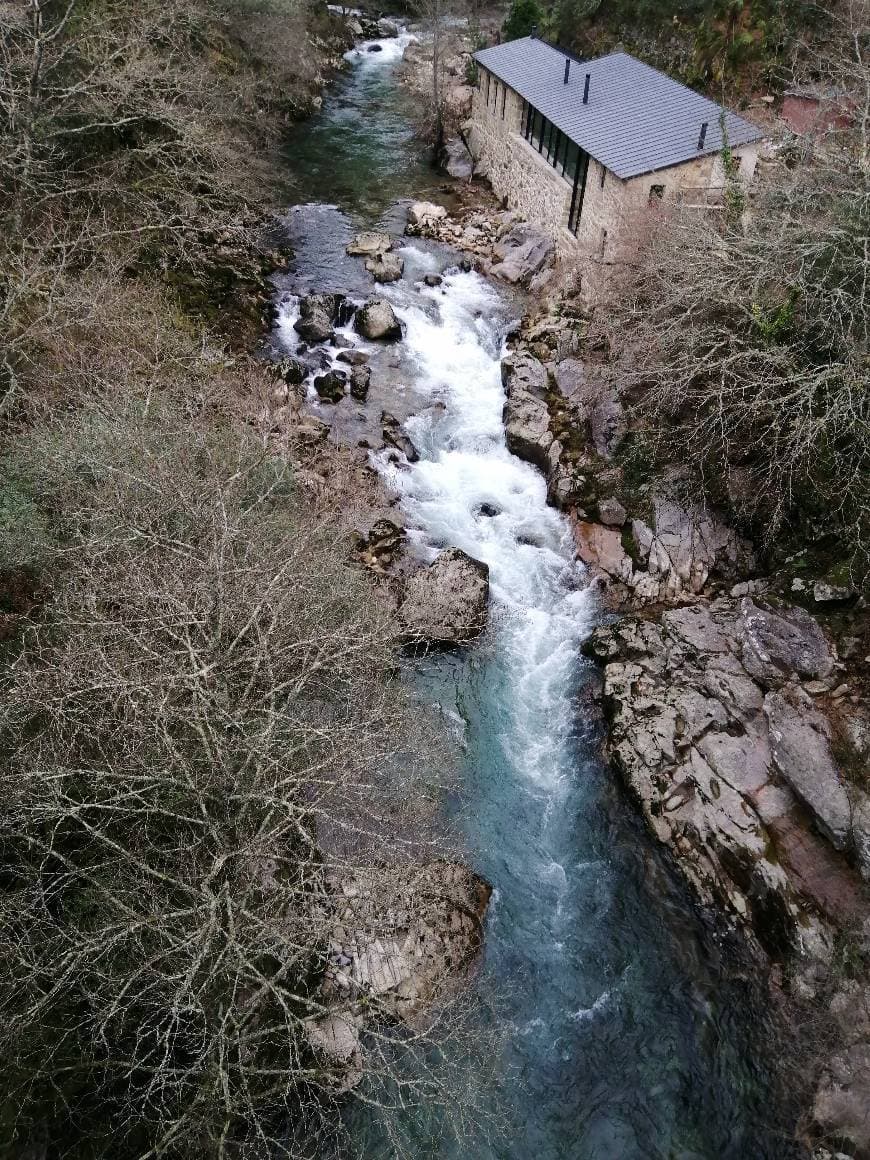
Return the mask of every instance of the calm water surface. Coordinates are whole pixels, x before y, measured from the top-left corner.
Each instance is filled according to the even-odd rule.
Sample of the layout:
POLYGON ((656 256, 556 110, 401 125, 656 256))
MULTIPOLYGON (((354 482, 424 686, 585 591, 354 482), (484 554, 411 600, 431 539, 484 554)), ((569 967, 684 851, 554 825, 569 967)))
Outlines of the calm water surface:
MULTIPOLYGON (((452 261, 442 250, 415 242, 404 246, 405 279, 386 289, 407 330, 396 367, 396 351, 372 351, 373 381, 384 378, 422 456, 418 464, 396 466, 381 455, 375 462, 399 494, 420 554, 430 560, 445 545, 457 545, 491 566, 492 618, 486 638, 474 649, 421 662, 416 675, 421 691, 458 725, 465 750, 462 822, 473 863, 494 885, 484 964, 486 985, 497 993, 509 1031, 506 1049, 490 1064, 510 1126, 500 1139, 458 1146, 436 1127, 408 1124, 416 1156, 472 1160, 780 1160, 795 1154, 782 1132, 764 1068, 762 1001, 702 924, 601 760, 601 727, 586 695, 593 674, 578 649, 599 614, 573 555, 567 524, 546 502, 543 476, 508 453, 504 443, 499 359, 515 303, 476 274, 452 271, 439 289, 424 288, 420 278, 452 261), (499 514, 484 516, 483 503, 499 514)), ((316 118, 296 130, 286 149, 298 206, 287 218, 296 244, 295 269, 287 280, 278 340, 293 346, 294 290, 342 288, 361 300, 370 290, 358 262, 344 257, 344 244, 354 227, 401 220, 396 201, 425 195, 441 184, 411 132, 406 99, 393 76, 404 38, 375 53, 357 52, 316 118)), ((365 1120, 355 1126, 366 1157, 395 1155, 374 1124, 365 1120)))

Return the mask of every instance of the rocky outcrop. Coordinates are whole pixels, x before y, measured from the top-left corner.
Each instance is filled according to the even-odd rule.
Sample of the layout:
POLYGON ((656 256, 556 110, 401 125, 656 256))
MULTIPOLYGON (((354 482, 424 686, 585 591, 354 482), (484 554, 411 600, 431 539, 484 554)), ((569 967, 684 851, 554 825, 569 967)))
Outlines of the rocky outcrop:
POLYGON ((814 674, 827 673, 827 693, 835 686, 836 655, 816 622, 798 610, 765 608, 749 598, 723 598, 663 612, 659 623, 631 618, 594 632, 587 649, 605 664, 605 705, 611 724, 611 758, 640 805, 652 832, 678 855, 678 865, 704 902, 722 906, 772 954, 796 946, 814 915, 838 925, 853 923, 863 910, 859 869, 870 870, 866 854, 870 823, 865 792, 844 782, 833 757, 828 722, 805 685, 814 674), (770 646, 768 668, 759 673, 757 661, 761 633, 770 646))
POLYGON ((349 1090, 360 1081, 364 1048, 361 1037, 366 1028, 395 1021, 416 1030, 425 1029, 433 1003, 459 986, 482 946, 482 926, 491 893, 490 885, 459 862, 438 861, 401 869, 361 869, 345 874, 332 874, 328 881, 327 907, 333 916, 326 967, 317 995, 324 1011, 307 1022, 306 1039, 317 1057, 331 1070, 333 1086, 339 1091, 349 1090))
POLYGON ((330 342, 334 337, 334 327, 344 300, 344 295, 328 294, 312 294, 300 300, 300 317, 294 324, 294 328, 305 341, 311 344, 330 342))
POLYGON ((489 571, 487 565, 472 558, 458 548, 450 548, 440 554, 433 563, 408 579, 399 607, 399 616, 406 639, 412 643, 425 643, 443 646, 457 645, 471 641, 483 631, 486 625, 489 588, 489 571))
MULTIPOLYGON (((835 1031, 838 1046, 825 1063, 812 1108, 813 1121, 824 1138, 837 1140, 856 1157, 870 1157, 870 989, 851 979, 834 996, 828 1009, 835 1031)), ((865 940, 869 932, 865 929, 865 940)))
POLYGON ((554 369, 554 380, 558 390, 574 410, 576 423, 584 433, 588 444, 595 453, 605 459, 611 458, 624 434, 625 424, 622 405, 615 381, 607 368, 573 357, 557 360, 554 369))
POLYGON ((520 354, 507 357, 502 363, 502 379, 505 386, 506 398, 503 410, 503 419, 507 446, 512 453, 538 467, 544 472, 548 471, 550 450, 553 440, 549 412, 544 396, 547 382, 546 372, 540 362, 529 355, 520 354))
POLYGON ((498 241, 493 250, 493 261, 490 271, 493 275, 512 284, 529 285, 533 277, 555 260, 555 247, 551 237, 540 228, 524 223, 515 226, 498 241))
POLYGON ((593 575, 606 585, 619 584, 625 587, 625 603, 673 603, 702 592, 711 576, 730 582, 752 568, 754 561, 751 546, 719 520, 713 513, 698 506, 659 495, 653 500, 651 525, 640 519, 631 520, 630 535, 581 519, 574 521, 574 532, 580 558, 592 569, 593 575))
POLYGON ((373 299, 358 309, 354 321, 354 328, 365 338, 376 341, 396 341, 402 338, 401 325, 390 303, 383 299, 373 299))

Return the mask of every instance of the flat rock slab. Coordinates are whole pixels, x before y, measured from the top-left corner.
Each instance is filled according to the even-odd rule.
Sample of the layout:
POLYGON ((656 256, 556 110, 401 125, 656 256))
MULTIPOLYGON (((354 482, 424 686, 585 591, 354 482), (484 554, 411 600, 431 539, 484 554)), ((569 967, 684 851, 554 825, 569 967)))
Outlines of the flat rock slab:
POLYGON ((351 256, 371 257, 383 254, 392 249, 392 241, 388 233, 369 231, 365 231, 356 235, 346 247, 346 253, 351 256))

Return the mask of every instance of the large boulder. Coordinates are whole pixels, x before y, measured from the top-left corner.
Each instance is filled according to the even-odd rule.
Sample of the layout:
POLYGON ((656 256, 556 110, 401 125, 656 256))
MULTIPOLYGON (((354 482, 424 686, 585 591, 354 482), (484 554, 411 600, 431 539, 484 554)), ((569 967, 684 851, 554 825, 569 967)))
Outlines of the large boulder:
POLYGON ((367 397, 369 389, 371 377, 371 369, 366 365, 357 365, 352 368, 350 378, 350 393, 353 398, 359 401, 364 401, 367 397))
POLYGON ((486 624, 489 589, 489 570, 486 564, 472 558, 458 548, 450 548, 441 553, 431 565, 409 577, 398 610, 406 638, 413 643, 429 643, 443 646, 458 645, 472 640, 482 632, 486 624))
POLYGON ((501 379, 507 393, 517 389, 523 389, 543 400, 548 386, 548 378, 546 369, 539 359, 524 351, 516 351, 507 355, 501 362, 501 379))
POLYGON ((399 34, 399 29, 397 24, 393 21, 387 18, 380 18, 377 22, 377 29, 378 35, 382 38, 396 38, 399 34))
POLYGON ((296 386, 301 384, 308 375, 308 368, 303 361, 292 356, 283 356, 280 361, 270 365, 271 372, 289 386, 296 386))
POLYGON ((404 262, 402 258, 392 253, 384 253, 368 258, 365 263, 365 267, 376 282, 387 283, 399 280, 402 276, 404 269, 404 262))
POLYGON ((741 603, 740 633, 743 663, 752 676, 768 687, 780 687, 794 674, 804 678, 821 679, 830 676, 836 660, 834 652, 819 624, 808 612, 797 606, 779 611, 760 607, 746 596, 741 603))
POLYGON ((447 141, 444 148, 444 167, 449 175, 456 179, 470 179, 473 172, 473 159, 468 149, 460 137, 455 137, 447 141))
POLYGON ((384 254, 392 248, 392 242, 389 235, 383 232, 365 231, 356 235, 346 247, 346 253, 351 256, 360 256, 368 258, 384 254))
POLYGON ((314 387, 320 399, 330 403, 336 403, 345 397, 347 377, 343 372, 336 370, 329 370, 325 374, 314 377, 314 387))
POLYGON ((314 344, 329 342, 334 338, 334 326, 345 296, 333 294, 313 294, 300 299, 300 317, 294 324, 294 328, 307 343, 314 344))
POLYGON ((496 260, 491 269, 492 274, 512 284, 528 284, 543 268, 555 259, 555 247, 552 238, 539 228, 523 223, 514 227, 494 246, 494 256, 496 260))
POLYGON ((523 387, 518 385, 508 390, 503 410, 506 442, 509 450, 515 455, 533 464, 545 472, 550 468, 548 454, 553 441, 553 434, 550 428, 550 418, 547 403, 523 387))
POLYGON ((401 339, 402 335, 401 325, 390 303, 382 299, 372 299, 357 311, 354 322, 355 329, 364 337, 371 340, 394 341, 401 339))

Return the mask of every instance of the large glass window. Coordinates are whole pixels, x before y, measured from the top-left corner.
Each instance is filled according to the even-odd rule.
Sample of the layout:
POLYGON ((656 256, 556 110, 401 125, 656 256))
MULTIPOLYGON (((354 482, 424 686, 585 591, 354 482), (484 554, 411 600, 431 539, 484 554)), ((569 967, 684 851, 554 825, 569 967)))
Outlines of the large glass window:
POLYGON ((525 100, 522 107, 521 125, 524 138, 573 186, 568 226, 573 233, 577 234, 582 212, 590 156, 525 100))

